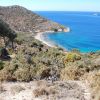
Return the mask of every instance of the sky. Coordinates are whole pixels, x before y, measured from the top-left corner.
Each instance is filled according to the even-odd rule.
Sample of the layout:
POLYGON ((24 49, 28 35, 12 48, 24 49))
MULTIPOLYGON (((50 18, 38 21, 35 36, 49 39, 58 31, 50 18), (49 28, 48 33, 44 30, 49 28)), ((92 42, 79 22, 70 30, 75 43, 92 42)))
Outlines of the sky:
POLYGON ((99 11, 100 13, 100 0, 0 0, 0 6, 4 6, 17 5, 23 6, 31 10, 36 11, 99 11))

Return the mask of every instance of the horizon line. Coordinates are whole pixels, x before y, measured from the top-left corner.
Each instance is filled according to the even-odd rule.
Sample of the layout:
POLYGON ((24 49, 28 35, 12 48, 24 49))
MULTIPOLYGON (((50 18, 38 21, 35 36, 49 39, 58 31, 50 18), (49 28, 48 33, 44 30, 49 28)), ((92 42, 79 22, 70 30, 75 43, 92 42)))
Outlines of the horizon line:
POLYGON ((41 12, 45 11, 43 12, 48 12, 46 11, 51 12, 91 12, 100 13, 100 11, 82 11, 74 10, 76 11, 69 10, 63 11, 65 10, 30 10, 32 11, 41 12))
POLYGON ((43 10, 30 9, 22 5, 0 5, 2 7, 17 6, 20 6, 32 11, 44 11, 57 12, 98 12, 99 14, 100 11, 96 10, 95 11, 91 10, 47 10, 41 9, 43 10))

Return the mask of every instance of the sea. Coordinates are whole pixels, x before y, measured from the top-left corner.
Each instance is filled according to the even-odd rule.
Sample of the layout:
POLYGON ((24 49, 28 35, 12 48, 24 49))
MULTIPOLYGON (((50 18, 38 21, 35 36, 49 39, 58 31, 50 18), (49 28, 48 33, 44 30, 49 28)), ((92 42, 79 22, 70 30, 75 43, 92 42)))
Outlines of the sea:
POLYGON ((98 12, 82 12, 66 11, 37 11, 39 12, 35 12, 38 14, 50 20, 51 20, 70 28, 70 32, 65 32, 51 33, 53 34, 49 33, 46 35, 46 39, 47 38, 51 41, 52 41, 57 45, 58 45, 64 48, 69 51, 75 49, 81 50, 79 51, 84 53, 88 52, 92 52, 99 51, 100 49, 100 13, 98 12))

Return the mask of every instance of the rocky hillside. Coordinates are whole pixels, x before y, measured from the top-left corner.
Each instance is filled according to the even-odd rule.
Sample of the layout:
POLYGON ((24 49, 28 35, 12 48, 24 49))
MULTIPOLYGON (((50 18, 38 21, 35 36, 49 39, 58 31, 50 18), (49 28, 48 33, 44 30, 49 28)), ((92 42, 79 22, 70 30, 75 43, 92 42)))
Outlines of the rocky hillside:
POLYGON ((31 11, 26 9, 26 8, 19 6, 10 6, 6 7, 0 7, 0 18, 1 18, 9 24, 11 28, 15 30, 15 31, 28 32, 32 32, 47 31, 57 29, 58 31, 58 29, 62 30, 60 29, 65 29, 63 26, 58 24, 58 23, 50 21, 40 16, 35 13, 34 13, 31 11))

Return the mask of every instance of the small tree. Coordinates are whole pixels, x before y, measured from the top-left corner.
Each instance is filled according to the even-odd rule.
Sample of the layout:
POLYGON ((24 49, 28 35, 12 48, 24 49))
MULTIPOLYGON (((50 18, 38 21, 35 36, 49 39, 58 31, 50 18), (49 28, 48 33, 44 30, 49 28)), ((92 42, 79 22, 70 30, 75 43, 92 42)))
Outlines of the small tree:
POLYGON ((14 40, 17 36, 18 35, 14 32, 16 31, 10 30, 10 33, 9 31, 8 37, 12 44, 12 48, 14 48, 13 41, 14 43, 14 40))
POLYGON ((4 38, 7 36, 8 26, 9 28, 8 24, 7 24, 2 20, 0 18, 0 36, 3 37, 4 41, 4 43, 6 43, 6 39, 4 38))
POLYGON ((6 45, 6 37, 12 42, 12 46, 13 48, 13 43, 14 39, 18 36, 17 35, 9 26, 9 25, 2 20, 0 18, 0 36, 3 37, 5 45, 6 45))

